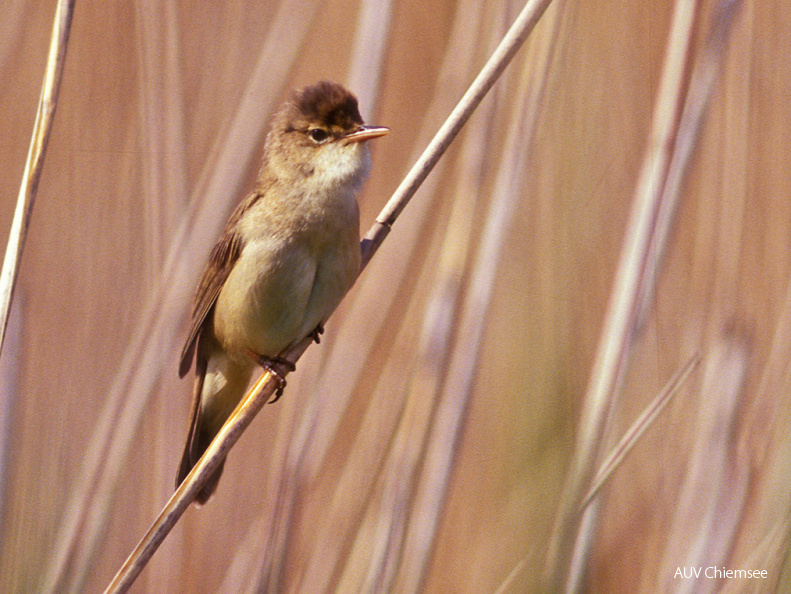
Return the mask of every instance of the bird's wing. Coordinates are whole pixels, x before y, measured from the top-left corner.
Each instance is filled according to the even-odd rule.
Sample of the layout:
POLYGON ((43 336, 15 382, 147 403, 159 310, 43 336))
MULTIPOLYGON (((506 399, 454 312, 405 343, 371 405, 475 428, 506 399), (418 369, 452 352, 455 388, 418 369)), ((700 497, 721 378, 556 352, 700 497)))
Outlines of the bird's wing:
POLYGON ((179 376, 184 377, 191 367, 197 341, 201 331, 210 315, 212 309, 223 286, 240 255, 244 246, 244 241, 240 234, 237 223, 242 216, 261 196, 261 192, 253 192, 240 204, 230 218, 222 235, 213 249, 208 263, 203 273, 195 296, 189 332, 180 357, 179 376))

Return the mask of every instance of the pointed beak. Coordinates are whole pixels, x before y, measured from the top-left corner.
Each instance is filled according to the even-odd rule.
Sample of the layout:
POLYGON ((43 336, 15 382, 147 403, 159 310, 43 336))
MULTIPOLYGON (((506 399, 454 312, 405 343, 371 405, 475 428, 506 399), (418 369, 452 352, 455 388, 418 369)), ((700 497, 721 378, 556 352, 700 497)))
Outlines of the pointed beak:
POLYGON ((345 144, 367 141, 375 138, 383 136, 389 133, 390 129, 386 127, 366 126, 360 126, 357 130, 343 137, 343 140, 345 144))

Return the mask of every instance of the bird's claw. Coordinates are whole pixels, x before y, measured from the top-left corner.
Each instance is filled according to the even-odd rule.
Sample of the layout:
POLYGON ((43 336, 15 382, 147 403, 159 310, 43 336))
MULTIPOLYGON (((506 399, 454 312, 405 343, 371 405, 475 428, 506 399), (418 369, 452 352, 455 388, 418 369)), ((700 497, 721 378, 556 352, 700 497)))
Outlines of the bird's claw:
POLYGON ((293 371, 297 368, 294 363, 282 357, 256 356, 256 360, 259 365, 271 373, 278 383, 274 398, 267 403, 271 404, 277 402, 283 394, 284 389, 287 383, 283 369, 289 371, 293 371))
POLYGON ((320 343, 320 335, 324 333, 324 325, 320 322, 316 327, 310 334, 313 340, 318 344, 320 343))

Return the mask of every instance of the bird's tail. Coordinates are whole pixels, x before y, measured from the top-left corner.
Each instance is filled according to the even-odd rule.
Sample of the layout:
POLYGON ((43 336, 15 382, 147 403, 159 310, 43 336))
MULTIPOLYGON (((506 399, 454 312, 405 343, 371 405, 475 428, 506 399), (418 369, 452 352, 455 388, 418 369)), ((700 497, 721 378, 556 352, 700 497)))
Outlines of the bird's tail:
MULTIPOLYGON (((189 432, 176 479, 176 489, 180 485, 209 446, 214 437, 206 430, 205 422, 202 422, 201 407, 202 394, 206 370, 205 361, 201 366, 200 362, 196 362, 196 375, 193 394, 193 402, 189 432)), ((210 477, 196 496, 195 501, 200 504, 205 504, 215 491, 223 470, 224 464, 224 459, 219 466, 210 477)))

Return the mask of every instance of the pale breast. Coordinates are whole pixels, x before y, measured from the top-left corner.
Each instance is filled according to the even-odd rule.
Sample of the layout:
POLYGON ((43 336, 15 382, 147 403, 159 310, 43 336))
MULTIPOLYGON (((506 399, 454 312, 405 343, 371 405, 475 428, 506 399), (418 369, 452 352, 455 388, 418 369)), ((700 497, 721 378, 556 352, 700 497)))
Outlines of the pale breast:
POLYGON ((276 356, 311 332, 329 316, 354 282, 360 267, 359 218, 355 197, 350 194, 336 197, 334 208, 327 209, 327 204, 312 204, 302 212, 293 209, 287 225, 272 225, 271 217, 259 217, 259 226, 246 231, 254 237, 247 241, 216 302, 214 316, 214 333, 225 349, 241 353, 253 352, 260 355, 276 356))

